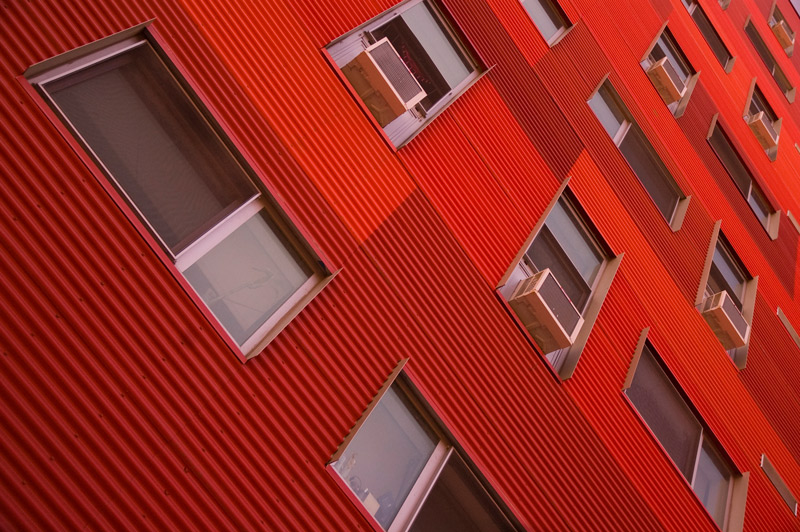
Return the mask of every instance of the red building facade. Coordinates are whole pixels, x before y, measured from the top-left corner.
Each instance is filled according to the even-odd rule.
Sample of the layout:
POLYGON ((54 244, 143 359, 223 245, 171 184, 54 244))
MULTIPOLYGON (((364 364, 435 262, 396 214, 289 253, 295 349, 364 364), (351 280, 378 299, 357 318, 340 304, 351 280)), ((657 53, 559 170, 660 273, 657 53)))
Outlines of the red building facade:
POLYGON ((428 515, 438 507, 484 509, 466 515, 481 530, 800 530, 796 504, 800 486, 800 307, 797 301, 800 200, 800 115, 794 102, 800 67, 791 39, 800 19, 789 0, 603 2, 528 0, 357 3, 259 2, 8 2, 0 12, 2 295, 2 408, 0 529, 191 529, 344 530, 447 529, 428 515), (418 426, 447 457, 410 474, 391 502, 378 488, 393 472, 378 468, 374 484, 356 485, 354 467, 370 469, 370 452, 384 465, 400 456, 398 438, 367 439, 384 408, 396 429, 418 426), (426 98, 389 116, 351 60, 386 37, 426 98), (131 177, 163 212, 199 212, 191 184, 161 193, 160 184, 205 171, 220 190, 246 190, 173 241, 117 168, 140 165, 131 177), (134 91, 172 142, 125 125, 146 120, 109 99, 112 90, 83 91, 115 62, 138 64, 144 73, 134 91), (516 289, 519 279, 549 269, 578 324, 569 326, 555 309, 527 317, 516 289), (242 251, 212 255, 244 222, 213 237, 247 207, 278 235, 263 259, 242 251), (271 303, 265 293, 277 285, 237 267, 275 259, 277 248, 305 273, 271 303), (717 505, 702 475, 722 470, 725 496, 717 505), (232 294, 255 290, 246 305, 256 318, 232 308, 232 294), (739 305, 704 315, 722 290, 739 305), (559 339, 546 314, 555 313, 568 347, 551 349, 559 339), (151 68, 132 56, 143 46, 152 51, 151 68), (170 156, 153 155, 158 148, 186 157, 186 171, 170 156), (171 172, 144 178, 146 161, 171 172), (394 392, 403 398, 393 411, 385 398, 394 392), (688 470, 673 449, 688 449, 688 470), (652 70, 666 55, 667 76, 652 70), (118 146, 145 146, 129 157, 118 146), (352 460, 359 437, 367 450, 352 460), (70 108, 69 90, 84 98, 70 108))

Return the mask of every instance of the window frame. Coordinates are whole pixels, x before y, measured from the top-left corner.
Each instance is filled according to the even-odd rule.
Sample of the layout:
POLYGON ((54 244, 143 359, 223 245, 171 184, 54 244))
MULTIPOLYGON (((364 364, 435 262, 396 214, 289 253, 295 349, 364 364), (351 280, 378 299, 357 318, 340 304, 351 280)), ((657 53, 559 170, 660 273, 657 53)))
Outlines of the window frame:
POLYGON ((495 288, 496 295, 530 343, 546 362, 547 367, 561 380, 566 380, 573 375, 579 360, 623 257, 624 253, 615 254, 597 229, 573 192, 567 188, 571 178, 567 176, 540 217, 518 253, 495 288), (600 266, 591 287, 590 294, 582 312, 583 323, 579 325, 572 346, 545 354, 516 316, 508 300, 515 287, 508 285, 518 268, 531 268, 525 263, 527 253, 557 203, 566 193, 571 206, 578 214, 580 222, 605 255, 605 259, 600 266))
MULTIPOLYGON (((786 47, 782 47, 787 56, 792 57, 796 41, 797 31, 792 29, 782 12, 777 5, 777 0, 773 1, 773 2, 767 17, 767 23, 777 42, 778 39, 772 30, 773 25, 783 22, 791 34, 791 38, 792 44, 786 47)), ((779 46, 782 44, 778 41, 779 46)))
POLYGON ((438 4, 438 0, 404 0, 398 4, 376 15, 367 21, 330 42, 321 51, 346 88, 358 103, 361 109, 393 150, 398 150, 407 144, 415 137, 432 121, 488 72, 450 17, 444 8, 438 4), (456 53, 470 66, 471 70, 467 77, 441 97, 427 112, 418 104, 384 127, 379 124, 344 74, 342 70, 352 58, 368 47, 371 32, 383 26, 419 4, 427 4, 456 53))
POLYGON ((726 351, 729 359, 740 371, 746 367, 748 353, 752 332, 753 317, 759 277, 751 275, 730 242, 721 233, 721 226, 722 220, 717 220, 713 229, 695 301, 695 308, 701 313, 706 299, 707 286, 710 275, 714 254, 720 241, 728 248, 728 252, 740 266, 749 278, 744 285, 741 301, 742 305, 740 311, 751 330, 744 346, 726 351))
POLYGON ((738 468, 710 429, 691 399, 686 393, 649 338, 651 327, 645 327, 640 334, 621 391, 622 398, 652 440, 678 476, 690 490, 700 506, 712 521, 717 523, 695 490, 700 457, 706 443, 718 459, 725 464, 730 472, 723 524, 720 529, 725 532, 742 532, 744 524, 744 517, 750 473, 742 471, 738 468), (687 477, 663 445, 643 416, 628 393, 633 383, 638 366, 646 350, 656 366, 672 389, 689 411, 700 428, 697 444, 694 453, 694 461, 691 478, 687 477))
MULTIPOLYGON (((682 50, 674 36, 669 29, 667 20, 662 26, 640 61, 640 65, 646 73, 655 62, 651 57, 654 50, 658 45, 668 49, 683 65, 689 72, 685 80, 682 80, 684 84, 684 89, 679 99, 671 104, 665 104, 675 118, 681 117, 685 111, 692 94, 699 78, 700 73, 696 71, 691 63, 682 50), (660 44, 663 38, 664 43, 660 44)), ((672 65, 677 73, 681 70, 679 65, 672 65)), ((672 62, 667 55, 670 65, 672 62)))
POLYGON ((770 51, 766 43, 761 35, 758 31, 749 15, 744 23, 744 32, 756 53, 759 57, 778 88, 790 103, 794 102, 796 93, 796 87, 792 86, 790 81, 770 51), (782 85, 786 86, 785 90, 782 85))
POLYGON ((333 277, 304 237, 278 206, 265 184, 249 163, 244 152, 191 85, 178 62, 173 59, 165 48, 156 30, 148 22, 76 48, 31 66, 23 76, 37 103, 91 171, 158 256, 222 338, 242 362, 258 355, 327 284, 333 277), (194 117, 201 121, 219 144, 219 153, 225 152, 241 171, 238 177, 252 185, 253 193, 219 218, 215 218, 188 237, 191 241, 175 252, 139 207, 49 92, 46 85, 67 79, 102 63, 124 55, 146 46, 154 55, 163 75, 169 76, 194 117), (258 216, 265 216, 270 220, 287 253, 294 256, 295 262, 308 271, 308 278, 240 344, 183 273, 233 232, 258 216))
POLYGON ((771 161, 776 161, 783 118, 779 118, 764 94, 757 85, 757 78, 753 78, 749 88, 742 116, 746 124, 750 127, 750 118, 755 115, 751 112, 754 104, 763 108, 764 116, 769 119, 771 128, 775 131, 775 146, 769 148, 765 148, 759 143, 760 146, 771 161))
POLYGON ((612 136, 601 122, 603 128, 617 147, 624 160, 648 196, 661 217, 669 225, 672 232, 677 232, 682 227, 691 197, 685 194, 660 157, 642 129, 638 126, 607 74, 587 99, 587 104, 596 120, 600 123, 600 118, 595 112, 591 103, 596 97, 606 102, 600 93, 605 89, 613 102, 624 119, 616 133, 612 136), (662 211, 642 177, 635 170, 622 148, 623 143, 632 130, 637 139, 631 140, 644 145, 646 151, 643 155, 653 160, 658 174, 655 178, 646 175, 650 180, 659 179, 663 180, 663 184, 672 189, 676 197, 671 215, 667 217, 662 211))
POLYGON ((715 57, 726 73, 730 73, 733 67, 736 58, 722 39, 704 9, 700 5, 698 0, 681 0, 687 11, 715 57), (713 34, 713 40, 716 40, 728 56, 724 63, 717 54, 712 44, 703 29, 697 21, 697 18, 702 18, 704 22, 713 34))
POLYGON ((407 367, 408 358, 400 361, 377 392, 326 464, 325 468, 342 490, 344 494, 370 523, 374 529, 387 532, 400 532, 410 529, 419 513, 428 499, 440 475, 451 459, 460 461, 465 466, 476 486, 492 505, 498 515, 502 516, 510 529, 521 529, 516 518, 497 492, 492 487, 433 410, 415 383, 407 367), (353 491, 347 482, 336 469, 336 465, 380 402, 390 389, 396 389, 396 393, 402 396, 411 413, 415 415, 438 439, 436 446, 396 514, 388 528, 384 528, 353 491))
POLYGON ((759 182, 751 170, 749 165, 726 131, 726 127, 722 127, 718 112, 712 118, 706 140, 722 166, 742 195, 750 210, 767 233, 771 240, 776 240, 779 234, 780 210, 775 208, 759 182), (751 183, 746 192, 739 185, 738 180, 733 176, 739 173, 736 169, 731 169, 717 149, 712 139, 717 131, 728 146, 749 178, 751 183), (754 194, 761 197, 762 202, 769 208, 766 219, 762 220, 752 205, 751 200, 754 194))
POLYGON ((561 41, 574 26, 565 12, 557 0, 518 0, 526 14, 530 19, 545 42, 551 48, 561 41), (527 2, 534 2, 538 4, 543 11, 547 12, 547 6, 557 15, 562 24, 550 38, 546 38, 539 25, 529 11, 524 5, 527 2), (548 4, 545 6, 544 3, 548 4))

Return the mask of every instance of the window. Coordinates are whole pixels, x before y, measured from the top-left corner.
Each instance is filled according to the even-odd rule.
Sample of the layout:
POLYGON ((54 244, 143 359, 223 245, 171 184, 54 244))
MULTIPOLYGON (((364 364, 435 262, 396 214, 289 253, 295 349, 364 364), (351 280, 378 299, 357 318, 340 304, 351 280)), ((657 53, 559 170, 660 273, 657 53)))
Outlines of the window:
POLYGON ((569 26, 569 20, 563 11, 557 3, 550 0, 520 0, 523 6, 539 30, 546 42, 551 46, 557 42, 569 26))
POLYGON ((795 39, 795 33, 791 28, 776 3, 773 3, 772 9, 768 19, 768 23, 772 31, 780 45, 790 57, 792 53, 795 39))
POLYGON ((776 159, 781 122, 754 81, 751 86, 751 93, 743 117, 761 146, 772 160, 776 159))
POLYGON ((772 208, 763 192, 754 179, 750 171, 739 153, 734 147, 718 121, 716 121, 708 141, 733 181, 744 197, 752 210, 772 239, 776 239, 778 235, 779 214, 772 208))
POLYGON ((279 329, 280 320, 297 311, 297 306, 320 284, 321 276, 309 255, 250 177, 242 162, 199 103, 195 101, 149 41, 140 35, 58 65, 30 79, 116 186, 230 336, 246 355, 256 354, 279 329))
POLYGON ((531 337, 554 368, 565 378, 570 376, 622 257, 612 258, 612 254, 589 221, 568 189, 564 185, 529 238, 521 255, 500 283, 499 290, 531 337))
POLYGON ((733 362, 741 369, 745 368, 750 331, 753 313, 757 280, 749 274, 732 247, 720 232, 721 222, 716 222, 701 282, 695 304, 733 362))
POLYGON ((408 142, 424 125, 472 83, 478 77, 478 67, 431 0, 413 0, 402 3, 328 45, 327 50, 372 116, 395 146, 408 142))
POLYGON ((748 21, 745 26, 745 31, 750 41, 778 86, 790 102, 794 100, 795 92, 788 79, 777 63, 766 44, 758 33, 752 22, 748 21))
POLYGON ((487 532, 516 530, 510 521, 457 450, 451 445, 414 397, 407 383, 398 379, 381 393, 363 415, 362 420, 331 461, 332 470, 352 493, 360 505, 384 530, 392 532, 399 530, 456 532, 464 530, 487 532))
POLYGON ((730 72, 733 65, 734 59, 724 44, 705 13, 702 8, 696 0, 683 0, 683 2, 704 38, 721 65, 726 72, 730 72))
POLYGON ((785 482, 765 454, 762 454, 761 463, 762 470, 775 488, 790 510, 794 515, 798 515, 798 502, 785 482))
POLYGON ((632 382, 625 392, 629 400, 660 445, 689 484, 708 512, 721 529, 727 531, 740 530, 743 517, 747 478, 737 473, 716 443, 660 364, 651 345, 645 342, 634 361, 632 382))
POLYGON ((589 106, 614 142, 657 207, 674 231, 678 230, 683 220, 688 199, 684 198, 679 188, 661 161, 656 155, 654 149, 637 124, 633 121, 608 80, 606 80, 588 102, 589 106))
POLYGON ((684 109, 686 105, 684 99, 688 100, 696 75, 689 62, 681 51, 668 29, 666 27, 653 45, 648 54, 640 64, 644 68, 659 94, 673 114, 677 114, 678 108, 684 109))

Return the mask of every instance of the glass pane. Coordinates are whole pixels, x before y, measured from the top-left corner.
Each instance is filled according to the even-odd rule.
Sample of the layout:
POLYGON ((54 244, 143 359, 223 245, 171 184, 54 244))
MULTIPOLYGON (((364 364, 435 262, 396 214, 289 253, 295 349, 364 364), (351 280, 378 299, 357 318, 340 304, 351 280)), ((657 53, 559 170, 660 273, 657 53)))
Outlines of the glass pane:
POLYGON ((698 462, 697 470, 693 488, 695 492, 717 524, 722 528, 724 524, 732 473, 729 467, 724 463, 708 441, 704 441, 698 462))
POLYGON ((652 62, 656 62, 662 58, 667 57, 682 81, 686 83, 688 78, 692 73, 691 69, 682 54, 678 49, 674 41, 665 30, 659 38, 650 55, 652 62))
POLYGON ((727 171, 741 192, 747 197, 751 186, 752 177, 749 171, 741 159, 738 153, 731 144, 726 134, 722 130, 718 123, 709 139, 709 141, 712 147, 727 171))
POLYGON ((451 455, 410 528, 410 532, 497 532, 514 530, 495 503, 456 453, 451 455))
POLYGON ((771 207, 762 192, 754 183, 752 187, 751 193, 748 199, 748 203, 760 221, 765 227, 768 225, 768 219, 772 211, 771 207))
POLYGON ((294 253, 272 220, 262 210, 239 227, 196 262, 182 273, 235 340, 241 345, 294 293, 310 278, 311 273, 304 261, 294 253))
POLYGON ((712 266, 709 278, 709 285, 717 292, 722 290, 726 290, 740 311, 742 307, 741 300, 744 294, 744 287, 747 280, 742 268, 738 265, 733 257, 718 242, 712 261, 712 266))
POLYGON ((648 193, 666 220, 671 221, 680 197, 670 175, 644 135, 634 123, 620 145, 620 150, 633 171, 648 193))
POLYGON ((611 138, 614 139, 622 126, 626 119, 624 113, 608 88, 607 81, 589 101, 588 104, 611 138))
POLYGON ((562 196, 558 201, 549 215, 545 223, 587 285, 592 286, 604 258, 583 225, 578 220, 562 196))
POLYGON ((405 11, 400 17, 395 17, 389 22, 371 32, 375 39, 387 37, 428 95, 421 103, 427 111, 431 108, 453 88, 459 85, 473 72, 474 68, 462 54, 427 3, 423 1, 405 11))
POLYGON ((165 244, 176 254, 247 199, 258 193, 234 158, 200 114, 149 45, 142 46, 44 86, 56 103, 110 173, 118 185, 165 244))
POLYGON ((578 311, 582 313, 590 294, 590 287, 583 279, 563 250, 559 243, 545 224, 537 235, 527 253, 531 261, 539 271, 549 268, 562 288, 578 311))
POLYGON ((558 31, 566 26, 566 20, 558 10, 551 4, 549 0, 524 0, 522 4, 546 41, 550 42, 553 37, 558 33, 558 31))
POLYGON ((672 384, 646 345, 636 369, 632 385, 626 392, 632 403, 663 447, 684 475, 687 480, 691 481, 701 434, 701 427, 681 396, 672 384))
POLYGON ((731 57, 730 54, 699 4, 694 3, 692 17, 695 21, 699 29, 715 55, 724 68, 731 57))
POLYGON ((412 409, 405 398, 393 386, 384 395, 350 442, 342 456, 334 465, 335 470, 384 529, 388 529, 438 443, 438 439, 412 409))

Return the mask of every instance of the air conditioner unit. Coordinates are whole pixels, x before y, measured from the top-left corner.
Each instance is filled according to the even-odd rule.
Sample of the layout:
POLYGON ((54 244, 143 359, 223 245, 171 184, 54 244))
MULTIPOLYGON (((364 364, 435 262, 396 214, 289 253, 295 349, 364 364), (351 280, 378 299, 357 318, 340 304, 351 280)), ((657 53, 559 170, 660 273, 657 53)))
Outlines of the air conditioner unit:
POLYGON ((794 44, 794 34, 789 29, 784 20, 778 21, 773 18, 769 21, 772 31, 783 49, 787 49, 794 44))
POLYGON ((727 350, 744 346, 749 336, 750 326, 726 291, 722 291, 707 298, 703 305, 702 315, 723 346, 727 350))
POLYGON ((544 353, 548 353, 572 345, 583 322, 580 312, 576 309, 549 269, 545 269, 519 282, 512 295, 509 302, 517 316, 544 353))
POLYGON ((668 105, 679 100, 684 92, 685 85, 672 64, 667 57, 663 57, 648 68, 647 73, 654 86, 666 104, 668 105))
POLYGON ((372 114, 383 128, 396 118, 419 103, 427 95, 388 39, 384 37, 364 50, 342 68, 342 71, 372 114))
POLYGON ((778 136, 773 128, 772 121, 765 115, 762 110, 749 118, 748 123, 751 130, 762 147, 767 151, 777 145, 778 136))

